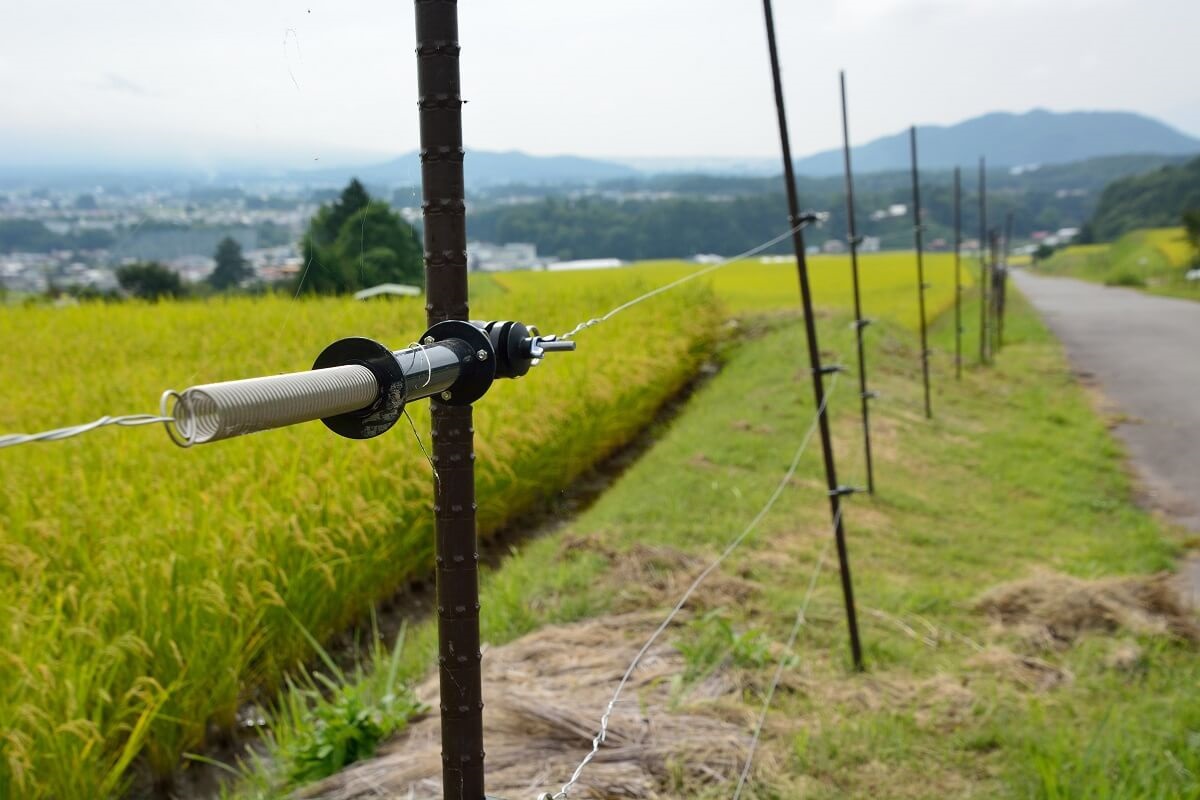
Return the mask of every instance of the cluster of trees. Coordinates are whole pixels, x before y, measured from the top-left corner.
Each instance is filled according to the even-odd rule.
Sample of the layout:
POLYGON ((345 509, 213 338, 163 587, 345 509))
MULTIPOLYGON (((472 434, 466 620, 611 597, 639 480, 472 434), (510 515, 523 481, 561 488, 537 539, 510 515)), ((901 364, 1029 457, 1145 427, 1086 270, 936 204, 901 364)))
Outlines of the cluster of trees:
POLYGON ((111 246, 116 239, 111 232, 100 230, 89 230, 76 233, 60 234, 54 233, 38 220, 17 218, 0 220, 0 252, 17 252, 44 253, 56 250, 79 250, 102 249, 111 246))
POLYGON ((1103 190, 1097 207, 1088 227, 1097 240, 1113 240, 1132 230, 1150 227, 1170 227, 1180 224, 1181 214, 1190 209, 1200 209, 1200 157, 1181 165, 1167 165, 1153 171, 1115 180, 1103 190))
MULTIPOLYGON (((385 201, 371 198, 359 181, 353 179, 335 200, 322 206, 311 221, 302 243, 304 268, 296 279, 286 286, 289 292, 324 294, 349 293, 385 282, 424 285, 423 250, 416 233, 385 201)), ((77 287, 65 291, 74 296, 86 299, 120 300, 123 295, 152 300, 218 292, 259 292, 272 288, 254 280, 254 273, 236 238, 226 237, 219 242, 214 254, 215 266, 203 285, 195 287, 185 284, 178 273, 158 262, 144 261, 122 266, 115 272, 121 292, 101 292, 93 288, 77 287)), ((51 295, 63 294, 63 290, 51 288, 51 295)))
MULTIPOLYGON (((128 295, 142 299, 153 300, 185 297, 195 292, 183 281, 178 273, 159 263, 151 261, 134 263, 120 267, 115 273, 121 289, 128 295)), ((240 244, 231 237, 226 237, 219 243, 214 256, 216 264, 200 291, 228 292, 252 288, 249 283, 254 274, 250 264, 245 258, 240 244)), ((90 297, 89 293, 84 292, 79 296, 90 297)))
POLYGON ((303 269, 298 279, 297 291, 318 294, 341 294, 388 282, 423 286, 423 249, 415 231, 383 200, 372 198, 358 179, 352 179, 336 200, 321 207, 311 221, 302 242, 303 269))
MULTIPOLYGON (((470 229, 472 239, 533 242, 545 254, 565 258, 612 256, 631 259, 686 255, 697 252, 735 253, 778 233, 786 213, 780 178, 700 175, 665 175, 607 181, 596 187, 576 186, 572 198, 564 195, 573 187, 513 186, 476 191, 476 201, 520 196, 526 203, 497 203, 472 211, 470 229), (656 196, 653 200, 619 200, 616 194, 656 196)), ((1035 231, 1081 226, 1093 212, 1102 189, 1116 178, 1184 161, 1180 158, 1148 155, 1106 157, 1021 171, 995 169, 988 172, 989 216, 993 225, 1002 223, 1008 211, 1015 211, 1015 235, 1025 237, 1035 231)), ((870 220, 871 212, 911 201, 910 174, 905 170, 856 175, 857 214, 860 232, 880 238, 885 249, 912 246, 911 216, 870 220)), ((831 213, 823 229, 808 233, 809 243, 847 237, 842 176, 822 177, 798 176, 797 187, 804 207, 831 213)), ((922 197, 928 242, 953 239, 952 171, 926 169, 922 174, 922 197)), ((964 165, 963 236, 969 239, 979 235, 974 165, 964 165)), ((791 245, 779 245, 780 253, 791 245)))
MULTIPOLYGON (((535 243, 541 253, 561 258, 616 257, 629 260, 685 256, 696 253, 736 254, 778 234, 786 226, 787 210, 782 190, 726 197, 680 197, 650 200, 618 200, 595 196, 576 199, 550 197, 536 202, 496 206, 474 213, 469 221, 472 238, 488 241, 535 243)), ((898 204, 911 205, 911 186, 896 186, 883 191, 858 193, 856 215, 860 234, 880 237, 883 248, 911 248, 913 240, 911 212, 872 221, 871 212, 898 204)), ((927 244, 943 239, 948 247, 953 239, 953 191, 948 183, 923 184, 922 199, 927 244)), ((847 240, 848 227, 841 188, 803 195, 804 207, 830 213, 822 227, 805 234, 810 245, 830 239, 847 240)), ((1014 195, 996 194, 990 198, 989 211, 993 224, 1023 201, 1014 195)), ((1042 223, 1054 229, 1065 223, 1056 213, 1051 220, 1018 216, 1017 235, 1026 235, 1042 223)), ((978 234, 977 204, 966 202, 963 208, 963 235, 966 240, 978 234)), ((788 252, 792 246, 789 240, 776 246, 774 252, 788 252)))

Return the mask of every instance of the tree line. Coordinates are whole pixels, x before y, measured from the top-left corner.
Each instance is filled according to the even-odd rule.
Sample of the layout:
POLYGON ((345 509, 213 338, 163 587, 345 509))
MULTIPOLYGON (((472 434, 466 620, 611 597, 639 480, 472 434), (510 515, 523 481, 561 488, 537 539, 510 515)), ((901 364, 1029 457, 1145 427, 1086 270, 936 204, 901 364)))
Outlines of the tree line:
MULTIPOLYGON (((67 291, 80 298, 115 300, 128 296, 151 300, 217 293, 262 292, 278 289, 293 294, 346 294, 386 282, 424 286, 423 248, 413 228, 383 200, 371 197, 359 180, 353 179, 335 200, 322 205, 310 222, 301 242, 302 266, 298 275, 272 285, 258 280, 238 241, 228 236, 220 241, 213 255, 215 267, 202 284, 194 286, 184 282, 179 273, 156 261, 144 261, 125 265, 115 270, 120 292, 102 292, 85 286, 67 291)), ((62 290, 51 288, 55 295, 62 290)))
POLYGON ((1113 240, 1132 230, 1143 228, 1179 226, 1184 215, 1200 213, 1200 157, 1181 165, 1167 165, 1153 171, 1116 180, 1109 184, 1102 193, 1096 211, 1089 224, 1091 234, 1098 240, 1113 240))

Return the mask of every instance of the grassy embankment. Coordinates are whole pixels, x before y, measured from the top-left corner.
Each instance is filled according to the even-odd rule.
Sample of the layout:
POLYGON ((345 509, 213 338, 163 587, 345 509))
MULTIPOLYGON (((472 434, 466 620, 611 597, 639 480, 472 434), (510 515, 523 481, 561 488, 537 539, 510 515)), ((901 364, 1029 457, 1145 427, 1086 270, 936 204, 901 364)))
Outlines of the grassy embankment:
POLYGON ((1185 238, 1181 228, 1135 230, 1111 244, 1080 245, 1067 247, 1036 267, 1038 271, 1078 278, 1109 285, 1142 288, 1152 293, 1191 299, 1200 299, 1200 281, 1187 281, 1184 275, 1194 262, 1195 254, 1185 238))
MULTIPOLYGON (((891 323, 871 329, 872 384, 883 394, 875 409, 879 495, 852 497, 845 513, 869 671, 860 677, 849 670, 839 587, 831 564, 820 581, 793 667, 771 715, 751 797, 891 797, 1182 798, 1200 795, 1200 704, 1194 699, 1200 671, 1195 648, 1149 625, 1125 627, 1085 607, 1077 620, 1041 620, 1052 626, 1000 627, 975 605, 988 588, 1052 571, 1084 579, 1168 569, 1183 540, 1136 506, 1123 455, 1066 366, 1061 349, 1021 299, 1013 299, 1004 350, 993 369, 972 368, 955 384, 949 364, 950 332, 944 323, 935 334, 935 420, 922 419, 913 332, 891 323)), ((592 506, 555 534, 530 542, 483 579, 485 640, 499 645, 543 626, 674 601, 674 597, 630 581, 629 561, 645 558, 646 549, 709 558, 757 511, 780 477, 812 414, 800 326, 780 319, 762 339, 729 344, 723 370, 664 431, 657 443, 592 506)), ((830 530, 816 446, 807 455, 792 486, 755 534, 722 569, 753 589, 715 617, 694 617, 675 632, 704 674, 715 662, 735 658, 738 640, 782 641, 830 530)), ((841 386, 832 404, 842 480, 862 483, 853 388, 841 386)), ((394 672, 408 682, 425 676, 436 646, 432 624, 411 630, 394 672)), ((738 707, 719 712, 753 718, 772 664, 740 663, 749 680, 738 707)), ((843 315, 821 318, 823 347, 847 360, 853 343, 843 315)), ((667 783, 665 797, 727 797, 731 787, 667 783)), ((268 768, 241 786, 243 796, 270 797, 280 786, 268 768)), ((298 725, 276 720, 283 752, 311 735, 303 713, 298 725)), ((390 690, 381 670, 348 690, 353 696, 379 696, 390 690)))
MULTIPOLYGON (((0 635, 0 796, 90 798, 119 793, 138 764, 159 781, 168 781, 184 751, 199 747, 212 730, 225 737, 237 726, 236 711, 248 698, 269 704, 282 675, 313 655, 314 647, 410 579, 426 573, 431 562, 428 466, 405 424, 378 441, 349 443, 312 424, 180 452, 156 429, 103 430, 75 440, 4 451, 0 489, 0 566, 5 624, 0 635)), ((400 346, 423 330, 421 301, 373 304, 268 298, 169 304, 7 309, 0 317, 0 339, 21 344, 0 353, 0 431, 37 430, 111 413, 150 411, 163 388, 306 367, 327 342, 348 334, 367 335, 400 346)), ((499 384, 477 411, 481 531, 486 536, 519 512, 543 501, 638 432, 660 405, 690 378, 721 328, 711 293, 687 288, 662 297, 589 334, 581 352, 552 361, 525 380, 499 384)), ((480 316, 514 317, 560 331, 659 283, 665 274, 653 267, 577 276, 541 275, 526 289, 482 281, 473 311, 480 316)), ((794 270, 786 265, 750 265, 745 281, 777 307, 796 305, 794 270)), ((867 280, 912 298, 912 258, 880 258, 867 280)), ((846 305, 849 286, 844 258, 814 270, 814 286, 830 303, 846 305)), ((934 306, 948 302, 948 284, 933 262, 934 306)), ((417 430, 427 430, 424 405, 414 406, 417 430)))
MULTIPOLYGON (((1082 608, 1080 631, 1067 618, 1057 630, 998 626, 975 606, 987 589, 1051 571, 1086 579, 1168 570, 1183 540, 1137 507, 1122 453, 1065 364, 1060 347, 1019 298, 1010 307, 1008 344, 992 369, 971 368, 957 385, 948 366, 949 330, 937 331, 935 421, 922 419, 912 333, 892 324, 872 329, 872 383, 884 396, 875 406, 878 495, 851 499, 845 515, 869 672, 858 676, 848 669, 844 620, 833 563, 823 574, 783 690, 775 702, 751 795, 757 798, 1194 798, 1200 794, 1200 704, 1194 699, 1200 668, 1194 647, 1152 627, 1104 627, 1104 616, 1082 608)), ((486 642, 498 645, 542 626, 674 601, 630 580, 629 561, 674 552, 710 558, 755 514, 783 472, 812 414, 800 327, 785 319, 763 338, 731 345, 723 370, 661 434, 660 440, 591 507, 551 537, 530 542, 484 579, 484 626, 486 642)), ((814 445, 781 502, 722 570, 752 590, 714 615, 696 616, 673 632, 701 673, 736 655, 737 641, 781 642, 830 532, 818 451, 814 445)), ((832 404, 843 481, 862 483, 853 389, 842 384, 832 404)), ((412 681, 425 674, 437 644, 431 624, 411 632, 397 672, 412 681)), ((751 688, 720 713, 752 719, 773 666, 751 659, 738 664, 751 688)), ((823 348, 848 355, 852 339, 841 316, 821 319, 823 348)), ((667 783, 663 796, 728 796, 731 787, 667 783)), ((261 772, 241 788, 244 796, 271 796, 278 786, 261 772)), ((378 672, 353 691, 383 693, 378 672)), ((278 727, 285 747, 296 728, 278 727)))

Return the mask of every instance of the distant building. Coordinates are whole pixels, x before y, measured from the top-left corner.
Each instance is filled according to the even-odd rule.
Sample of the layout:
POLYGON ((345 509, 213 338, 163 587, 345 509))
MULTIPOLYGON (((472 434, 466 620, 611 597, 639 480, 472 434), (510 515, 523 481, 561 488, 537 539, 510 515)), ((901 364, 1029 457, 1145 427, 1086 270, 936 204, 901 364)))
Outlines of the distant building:
POLYGON ((197 255, 189 255, 171 259, 166 262, 166 266, 178 273, 184 281, 195 283, 202 281, 210 275, 215 268, 215 260, 207 256, 197 255))
POLYGON ((873 236, 863 236, 859 246, 859 252, 879 252, 881 249, 881 237, 873 236))
POLYGON ((485 242, 468 243, 468 270, 494 272, 522 269, 534 269, 543 265, 538 257, 536 245, 529 243, 516 243, 496 244, 485 242))
POLYGON ((590 259, 554 262, 547 265, 546 268, 549 271, 568 271, 612 268, 624 266, 626 262, 615 258, 601 258, 599 259, 590 259))
POLYGON ((887 215, 891 217, 900 217, 905 216, 908 212, 908 206, 902 203, 890 205, 887 210, 887 215))
POLYGON ((386 283, 358 291, 354 295, 355 300, 365 300, 376 297, 415 297, 421 295, 421 289, 415 286, 391 283, 386 283))
POLYGON ((841 239, 828 239, 823 243, 821 248, 824 253, 829 254, 840 254, 846 252, 847 246, 841 239))

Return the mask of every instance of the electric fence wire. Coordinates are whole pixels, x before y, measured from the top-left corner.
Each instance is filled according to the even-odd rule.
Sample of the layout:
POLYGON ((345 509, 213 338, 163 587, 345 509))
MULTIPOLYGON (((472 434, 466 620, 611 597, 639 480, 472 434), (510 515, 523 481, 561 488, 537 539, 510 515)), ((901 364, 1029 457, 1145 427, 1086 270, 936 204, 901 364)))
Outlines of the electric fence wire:
MULTIPOLYGON (((800 631, 807 621, 806 613, 814 592, 815 587, 827 558, 833 538, 826 541, 812 574, 805 595, 799 607, 784 648, 780 656, 752 737, 745 764, 739 778, 732 800, 739 800, 750 773, 757 748, 773 698, 787 666, 800 631)), ((843 508, 839 508, 832 527, 835 531, 840 520, 843 508)))
MULTIPOLYGON (((777 244, 814 221, 811 217, 804 220, 794 227, 746 251, 664 285, 624 303, 601 316, 580 323, 568 333, 561 335, 559 339, 570 339, 581 331, 607 321, 615 315, 658 295, 731 264, 753 256, 777 244)), ((174 417, 141 414, 115 417, 106 416, 94 421, 78 425, 31 434, 18 434, 0 435, 0 448, 42 441, 56 441, 77 436, 108 425, 131 426, 159 423, 176 423, 174 417)), ((308 265, 301 276, 297 292, 297 298, 308 270, 308 265)), ((429 360, 422 347, 421 352, 429 360)))
POLYGON ((584 330, 605 322, 618 314, 651 298, 731 264, 756 255, 788 238, 813 222, 817 218, 809 218, 802 221, 792 228, 742 253, 728 258, 657 288, 620 305, 601 316, 581 322, 570 331, 557 337, 561 339, 569 339, 584 330))
POLYGON ((763 506, 742 531, 728 543, 724 550, 696 577, 661 623, 642 646, 626 669, 601 717, 599 731, 592 741, 591 749, 576 768, 567 782, 555 794, 543 793, 538 796, 538 800, 562 800, 578 782, 587 766, 595 759, 607 738, 611 717, 625 687, 643 658, 680 612, 701 583, 714 571, 740 546, 772 509, 793 477, 835 390, 838 382, 838 373, 834 373, 829 389, 794 454, 788 468, 763 506))
POLYGON ((32 434, 16 434, 0 435, 0 448, 8 447, 43 441, 58 441, 74 437, 107 426, 129 427, 161 423, 174 423, 174 417, 146 414, 119 416, 104 416, 91 422, 32 434))

